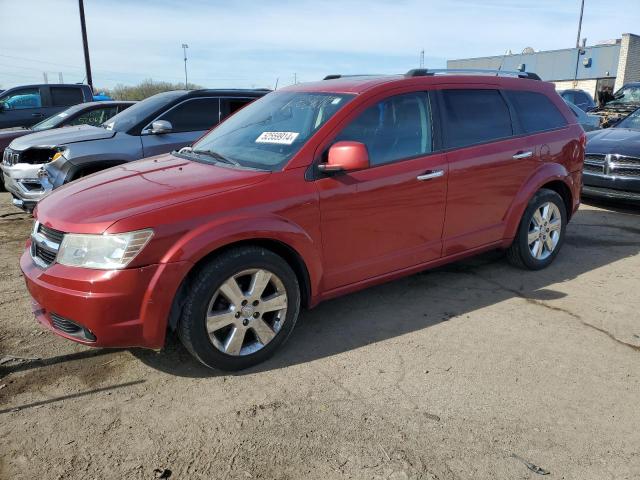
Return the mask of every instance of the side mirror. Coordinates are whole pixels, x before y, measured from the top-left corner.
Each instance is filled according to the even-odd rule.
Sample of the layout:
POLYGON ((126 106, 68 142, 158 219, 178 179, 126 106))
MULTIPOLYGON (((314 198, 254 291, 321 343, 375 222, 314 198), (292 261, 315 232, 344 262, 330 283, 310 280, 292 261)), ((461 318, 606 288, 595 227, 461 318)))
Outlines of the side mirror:
POLYGON ((150 133, 153 134, 163 134, 170 133, 173 129, 172 125, 169 121, 163 120, 157 120, 152 123, 150 133))
POLYGON ((326 173, 335 172, 346 172, 365 169, 370 166, 368 152, 365 144, 359 142, 349 141, 342 141, 336 143, 330 147, 328 154, 328 162, 318 165, 319 170, 326 173))

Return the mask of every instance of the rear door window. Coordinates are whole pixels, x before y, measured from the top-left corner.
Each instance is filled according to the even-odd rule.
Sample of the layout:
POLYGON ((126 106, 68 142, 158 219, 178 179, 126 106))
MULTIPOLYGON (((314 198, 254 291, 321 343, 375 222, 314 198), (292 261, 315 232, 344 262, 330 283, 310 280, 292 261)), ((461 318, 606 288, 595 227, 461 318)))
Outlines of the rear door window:
POLYGON ((432 152, 432 127, 428 95, 424 91, 391 97, 370 107, 362 113, 354 120, 336 137, 335 141, 354 141, 364 143, 368 151, 371 166, 379 165, 426 154, 432 152))
POLYGON ((219 98, 197 98, 188 100, 171 109, 158 118, 158 120, 165 120, 170 122, 172 126, 172 131, 176 133, 183 132, 208 130, 219 122, 219 98))
POLYGON ((525 133, 529 134, 561 128, 567 125, 567 121, 563 115, 553 103, 546 95, 540 93, 527 91, 507 91, 505 92, 515 109, 521 125, 525 133))
POLYGON ((83 103, 84 99, 82 91, 80 88, 68 87, 51 87, 50 90, 52 106, 56 107, 77 105, 75 104, 83 103))
POLYGON ((444 121, 443 130, 443 140, 446 148, 458 148, 476 144, 485 143, 510 137, 514 134, 508 106, 498 90, 486 89, 453 89, 451 90, 442 90, 441 95, 444 121))
POLYGON ((89 111, 82 114, 65 124, 70 126, 77 125, 89 125, 98 126, 105 122, 116 114, 117 107, 113 106, 109 106, 111 107, 97 108, 89 111))

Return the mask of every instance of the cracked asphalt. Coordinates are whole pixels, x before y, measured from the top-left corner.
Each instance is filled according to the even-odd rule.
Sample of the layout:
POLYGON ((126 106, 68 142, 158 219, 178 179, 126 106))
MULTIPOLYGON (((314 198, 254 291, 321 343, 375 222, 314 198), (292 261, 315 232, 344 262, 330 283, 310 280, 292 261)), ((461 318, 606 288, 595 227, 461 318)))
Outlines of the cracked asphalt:
POLYGON ((640 208, 584 204, 567 230, 567 240, 555 264, 541 272, 525 272, 510 267, 499 253, 490 253, 327 302, 305 313, 287 345, 267 363, 236 375, 210 371, 196 363, 173 338, 161 353, 138 350, 94 350, 73 344, 44 331, 32 318, 29 300, 17 265, 32 219, 9 206, 8 194, 0 194, 0 441, 0 479, 302 479, 537 479, 536 467, 559 479, 638 479, 640 473, 640 208))

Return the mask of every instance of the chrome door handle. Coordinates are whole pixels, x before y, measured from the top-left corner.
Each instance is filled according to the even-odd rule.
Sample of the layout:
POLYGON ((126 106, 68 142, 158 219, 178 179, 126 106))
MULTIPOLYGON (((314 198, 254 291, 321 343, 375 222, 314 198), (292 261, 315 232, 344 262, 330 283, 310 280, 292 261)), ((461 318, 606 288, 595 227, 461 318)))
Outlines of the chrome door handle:
POLYGON ((424 174, 417 176, 417 180, 422 181, 424 181, 436 178, 441 177, 444 175, 444 170, 432 170, 434 171, 429 171, 424 174))
POLYGON ((520 159, 529 158, 533 156, 533 152, 532 151, 529 151, 525 152, 519 152, 516 154, 514 154, 512 158, 518 160, 516 159, 520 159))

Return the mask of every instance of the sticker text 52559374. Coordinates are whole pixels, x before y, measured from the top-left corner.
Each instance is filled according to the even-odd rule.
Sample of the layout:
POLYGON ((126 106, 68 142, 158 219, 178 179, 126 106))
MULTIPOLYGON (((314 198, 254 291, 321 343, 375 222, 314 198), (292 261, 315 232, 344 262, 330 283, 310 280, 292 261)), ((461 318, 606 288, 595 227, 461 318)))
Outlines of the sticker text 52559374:
POLYGON ((299 134, 298 132, 267 132, 262 133, 255 141, 257 143, 280 144, 285 145, 291 145, 295 140, 299 134))

